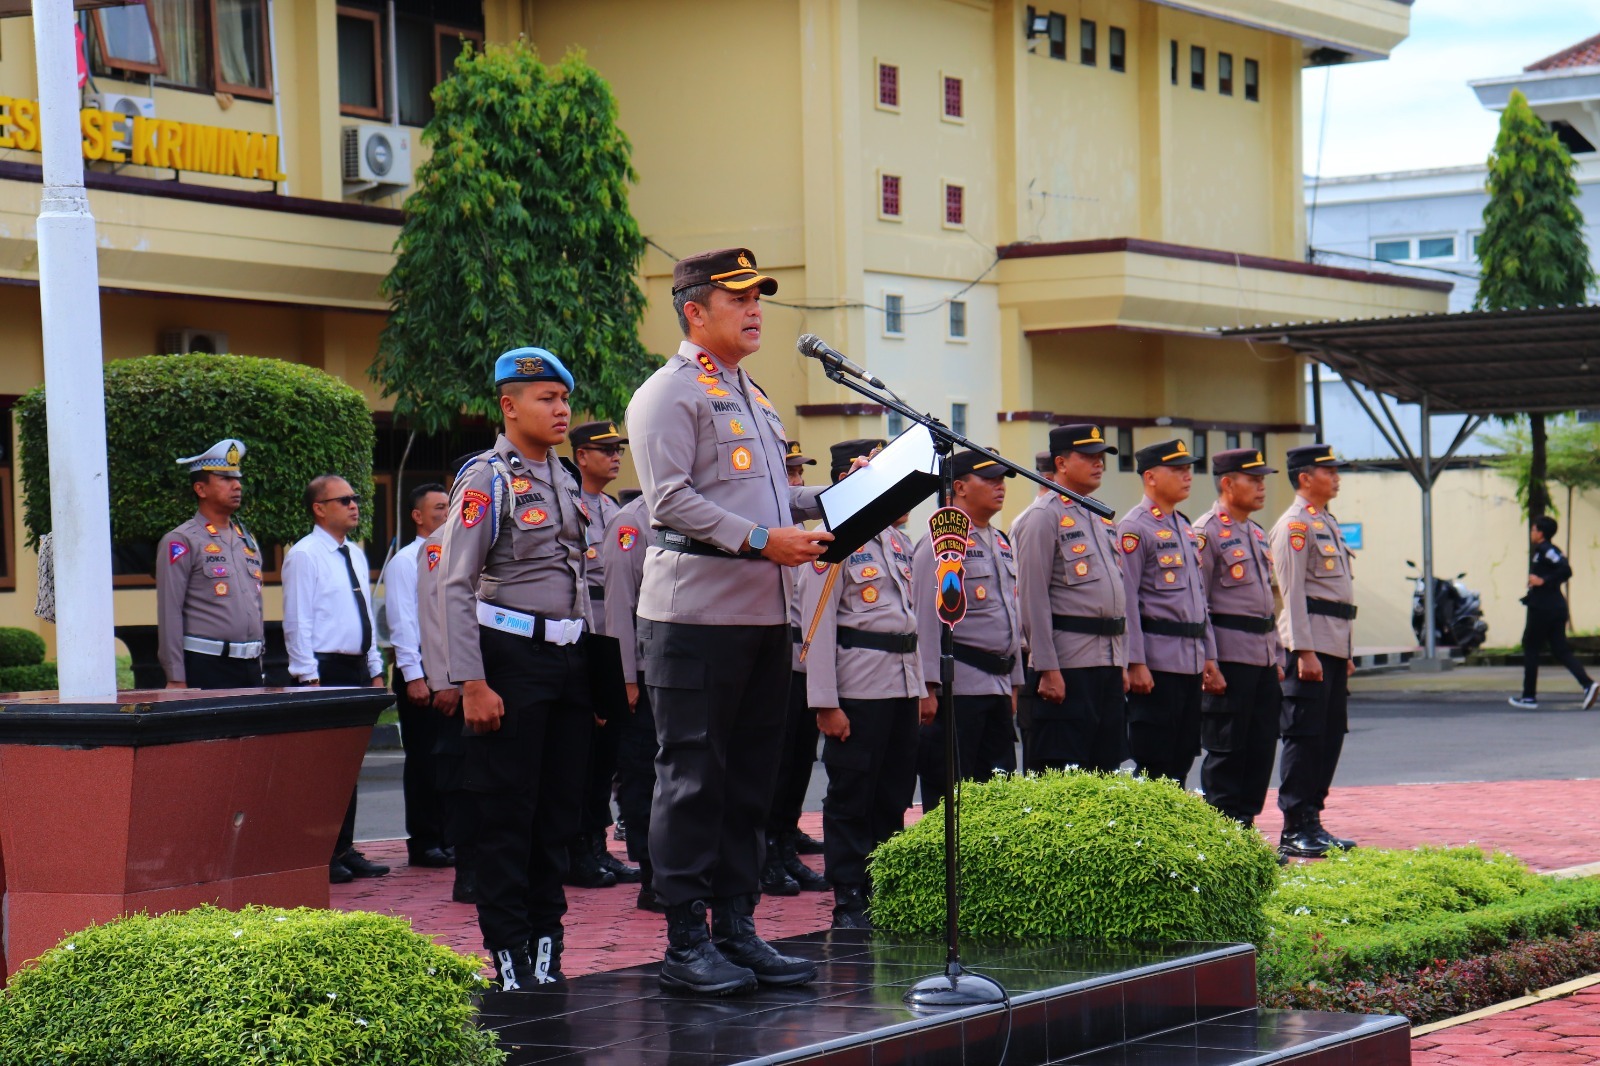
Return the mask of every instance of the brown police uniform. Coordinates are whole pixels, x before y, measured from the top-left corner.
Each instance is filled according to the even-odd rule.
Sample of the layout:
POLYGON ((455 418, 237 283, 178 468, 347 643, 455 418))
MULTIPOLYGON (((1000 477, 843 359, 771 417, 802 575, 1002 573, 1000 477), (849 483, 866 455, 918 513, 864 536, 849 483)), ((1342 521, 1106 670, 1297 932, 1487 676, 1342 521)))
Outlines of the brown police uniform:
POLYGON ((623 505, 600 535, 599 550, 605 573, 606 633, 620 641, 624 678, 641 686, 634 712, 621 722, 617 742, 617 804, 627 831, 627 856, 641 866, 645 888, 650 888, 649 846, 652 796, 655 785, 654 761, 657 747, 655 724, 648 688, 643 685, 644 648, 638 636, 635 613, 650 530, 649 515, 642 495, 623 505))
MULTIPOLYGON (((1129 665, 1144 664, 1153 676, 1154 688, 1149 694, 1128 693, 1128 748, 1139 772, 1152 776, 1167 776, 1183 784, 1199 750, 1202 673, 1206 662, 1215 658, 1215 643, 1208 618, 1195 534, 1182 514, 1167 512, 1145 496, 1117 526, 1119 546, 1124 555, 1124 584, 1127 600, 1127 653, 1129 665)), ((1159 465, 1192 465, 1195 460, 1182 441, 1174 440, 1138 450, 1136 467, 1142 472, 1159 465)))
MULTIPOLYGON (((1351 557, 1334 515, 1298 496, 1270 530, 1269 538, 1274 570, 1282 597, 1277 633, 1286 652, 1283 711, 1281 718, 1282 750, 1278 804, 1284 814, 1286 839, 1304 830, 1321 830, 1320 818, 1348 729, 1348 663, 1353 654, 1354 595, 1351 557), (1296 653, 1314 651, 1322 664, 1323 680, 1313 682, 1298 679, 1296 653)), ((1324 443, 1289 449, 1287 465, 1292 478, 1299 469, 1345 466, 1324 443)))
MULTIPOLYGON (((440 713, 433 749, 434 786, 439 796, 443 822, 443 835, 455 857, 455 883, 451 897, 458 902, 475 902, 476 890, 473 807, 464 788, 465 741, 462 735, 462 712, 458 703, 454 716, 446 718, 440 713)), ((444 528, 440 528, 422 542, 417 561, 417 583, 419 646, 425 678, 431 694, 458 687, 448 680, 448 660, 443 646, 442 604, 440 575, 444 528)))
MULTIPOLYGON (((1264 529, 1252 519, 1234 520, 1220 500, 1194 522, 1219 668, 1227 685, 1225 694, 1202 696, 1201 743, 1205 753, 1201 769, 1202 788, 1209 803, 1248 826, 1261 811, 1275 759, 1282 694, 1278 676, 1281 652, 1275 626, 1272 568, 1264 529)), ((1213 475, 1277 473, 1256 449, 1235 449, 1218 453, 1213 459, 1213 475)))
MULTIPOLYGON (((1024 770, 1071 766, 1107 771, 1118 768, 1126 756, 1124 673, 1126 665, 1126 595, 1114 523, 1086 511, 1067 496, 1052 493, 1035 500, 1011 526, 1016 549, 1023 631, 1034 679, 1023 734, 1024 770), (1038 673, 1060 670, 1066 695, 1060 704, 1036 698, 1038 673)), ((1079 423, 1051 430, 1052 454, 1073 452, 1115 455, 1098 426, 1079 423)))

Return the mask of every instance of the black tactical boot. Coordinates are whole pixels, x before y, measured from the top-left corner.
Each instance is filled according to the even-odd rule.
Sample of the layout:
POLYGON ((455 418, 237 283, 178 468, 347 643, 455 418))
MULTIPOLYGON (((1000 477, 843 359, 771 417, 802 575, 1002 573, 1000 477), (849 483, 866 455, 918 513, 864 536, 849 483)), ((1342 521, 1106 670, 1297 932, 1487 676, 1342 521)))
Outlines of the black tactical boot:
POLYGON ((1284 829, 1280 836, 1279 854, 1287 857, 1320 858, 1327 852, 1329 845, 1316 833, 1314 816, 1286 819, 1284 829))
POLYGON ((655 892, 653 885, 653 871, 648 860, 643 860, 640 864, 641 881, 636 905, 636 909, 657 913, 666 913, 667 909, 655 892))
POLYGON ((719 996, 750 992, 757 987, 757 976, 749 969, 730 962, 712 942, 707 927, 705 901, 690 902, 666 907, 669 944, 658 978, 661 988, 670 991, 684 991, 700 995, 719 996))
POLYGON ((534 984, 544 986, 565 983, 566 979, 561 971, 561 958, 564 945, 564 932, 559 929, 543 934, 535 934, 530 940, 527 950, 531 963, 531 977, 534 984))
POLYGON ((612 874, 617 883, 639 883, 641 879, 640 868, 621 861, 614 857, 606 847, 605 832, 602 830, 592 835, 591 844, 592 852, 601 869, 612 874))
POLYGON ((782 848, 778 847, 775 837, 769 834, 767 838, 766 858, 761 872, 760 887, 763 894, 778 896, 794 896, 800 894, 801 888, 797 881, 786 870, 782 848))
POLYGON ((1326 848, 1334 848, 1349 849, 1357 846, 1356 841, 1346 838, 1337 837, 1331 834, 1321 823, 1320 811, 1312 816, 1312 830, 1315 836, 1324 842, 1326 848))
POLYGON ((534 976, 534 965, 529 952, 529 945, 525 944, 515 947, 490 949, 496 973, 495 982, 501 992, 527 992, 538 986, 534 976))
POLYGON ((820 855, 824 853, 824 846, 823 842, 812 837, 797 828, 792 834, 798 854, 805 855, 820 855))
POLYGON ((868 930, 872 928, 867 911, 867 902, 861 887, 854 885, 834 886, 834 904, 831 928, 868 930))
POLYGON ((586 835, 580 835, 571 840, 568 845, 569 869, 562 883, 571 886, 585 888, 600 888, 613 887, 617 882, 615 875, 603 868, 596 857, 586 835))
POLYGON ((749 969, 761 983, 778 986, 799 985, 814 980, 817 972, 815 964, 806 959, 782 955, 755 933, 754 910, 759 895, 751 894, 713 900, 713 943, 730 962, 749 969))
POLYGON ((825 877, 808 867, 798 856, 795 834, 783 834, 777 841, 785 871, 797 884, 802 891, 818 892, 827 891, 831 886, 825 877))

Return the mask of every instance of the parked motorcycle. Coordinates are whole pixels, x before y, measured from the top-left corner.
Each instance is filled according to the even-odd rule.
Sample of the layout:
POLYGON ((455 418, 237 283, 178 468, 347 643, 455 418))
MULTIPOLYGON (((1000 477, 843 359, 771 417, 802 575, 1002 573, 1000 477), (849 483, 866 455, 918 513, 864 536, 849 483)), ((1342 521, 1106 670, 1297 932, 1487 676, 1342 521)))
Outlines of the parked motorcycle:
MULTIPOLYGON (((1462 580, 1466 576, 1464 572, 1449 580, 1434 575, 1432 579, 1436 644, 1452 646, 1463 653, 1469 653, 1483 644, 1487 633, 1487 624, 1484 620, 1480 593, 1467 587, 1462 580)), ((1425 643, 1425 623, 1424 596, 1427 585, 1422 574, 1418 572, 1407 579, 1413 582, 1412 627, 1419 646, 1425 643)), ((1417 572, 1416 564, 1408 559, 1407 567, 1417 572)))

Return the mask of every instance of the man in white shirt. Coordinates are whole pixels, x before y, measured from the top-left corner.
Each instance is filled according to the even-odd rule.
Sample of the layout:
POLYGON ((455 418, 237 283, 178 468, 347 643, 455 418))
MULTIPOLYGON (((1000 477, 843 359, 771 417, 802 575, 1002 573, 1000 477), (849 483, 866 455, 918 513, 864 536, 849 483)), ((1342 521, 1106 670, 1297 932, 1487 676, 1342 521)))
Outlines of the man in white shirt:
MULTIPOLYGON (((290 672, 300 685, 383 685, 381 656, 374 640, 375 623, 365 557, 359 546, 347 539, 360 523, 359 498, 344 477, 323 474, 309 482, 304 501, 316 527, 289 550, 283 562, 284 632, 290 672)), ((346 883, 354 877, 376 877, 388 874, 389 867, 368 861, 353 845, 357 795, 354 789, 330 862, 330 883, 346 883)))
POLYGON ((385 602, 395 660, 392 687, 396 695, 404 753, 403 786, 408 862, 411 866, 448 867, 455 859, 447 841, 433 755, 444 717, 433 705, 423 663, 418 620, 418 582, 419 554, 425 541, 444 523, 448 507, 448 492, 443 484, 429 483, 412 489, 410 515, 418 533, 414 540, 396 552, 384 572, 385 602))

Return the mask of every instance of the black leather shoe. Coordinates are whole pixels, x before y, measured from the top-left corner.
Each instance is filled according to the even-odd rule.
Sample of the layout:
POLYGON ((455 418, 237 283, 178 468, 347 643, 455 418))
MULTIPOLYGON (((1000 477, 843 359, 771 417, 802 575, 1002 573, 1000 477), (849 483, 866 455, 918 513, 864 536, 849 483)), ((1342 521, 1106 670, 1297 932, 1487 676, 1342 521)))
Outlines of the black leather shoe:
POLYGON ((805 855, 820 855, 824 853, 824 843, 798 830, 794 830, 793 836, 798 854, 805 855))
POLYGON ((752 971, 759 983, 775 986, 790 986, 804 984, 815 979, 817 972, 815 964, 807 959, 783 955, 755 933, 754 910, 758 895, 751 894, 713 900, 712 936, 714 945, 729 962, 752 971))
POLYGON ((452 866, 454 862, 454 857, 446 853, 444 849, 434 847, 418 852, 412 852, 408 854, 408 865, 412 866, 430 868, 444 868, 452 866))
POLYGON ((650 884, 646 883, 640 886, 636 902, 636 909, 649 912, 665 914, 667 910, 666 905, 659 898, 650 884))
POLYGON ((603 888, 614 887, 617 882, 615 875, 604 869, 594 855, 586 837, 579 837, 568 845, 569 868, 563 883, 570 886, 585 888, 603 888))
POLYGON ((352 882, 355 876, 348 867, 338 860, 331 860, 329 866, 329 884, 344 884, 352 882))
POLYGON ((834 887, 835 904, 832 916, 832 929, 855 929, 868 930, 872 928, 867 911, 867 903, 860 886, 846 885, 834 887))
POLYGON ((626 842, 627 838, 627 833, 626 826, 623 819, 619 818, 615 822, 612 836, 615 841, 622 842, 626 842))
POLYGON ((1280 836, 1279 852, 1282 856, 1305 858, 1321 858, 1326 854, 1329 845, 1316 835, 1313 829, 1306 827, 1291 831, 1286 829, 1280 836))
POLYGON ((669 946, 658 976, 659 985, 665 990, 687 992, 699 995, 720 996, 751 992, 757 987, 757 977, 751 970, 729 961, 711 941, 706 922, 707 906, 702 900, 669 906, 666 910, 669 946))
POLYGON ((812 892, 827 891, 832 887, 825 877, 804 864, 798 856, 795 842, 792 836, 786 834, 778 842, 785 872, 796 882, 801 891, 812 892))
POLYGON ((1357 842, 1353 840, 1334 836, 1324 827, 1318 817, 1313 826, 1312 830, 1319 840, 1323 841, 1327 848, 1351 849, 1357 846, 1357 842))
POLYGON ((359 851, 352 848, 339 857, 338 862, 347 868, 355 878, 375 878, 385 876, 391 872, 389 866, 370 861, 359 851))
POLYGON ((467 904, 476 904, 479 900, 476 876, 468 872, 464 872, 457 868, 451 895, 452 902, 467 904))
POLYGON ((605 834, 603 830, 592 836, 592 851, 601 869, 611 873, 617 883, 634 884, 640 883, 642 876, 639 867, 623 862, 612 855, 606 847, 605 834))
POLYGON ((802 888, 787 871, 782 852, 769 837, 766 859, 761 872, 760 885, 762 894, 777 896, 795 896, 800 894, 802 888))

